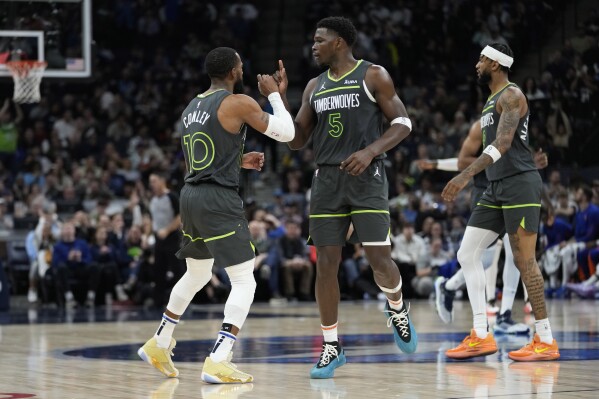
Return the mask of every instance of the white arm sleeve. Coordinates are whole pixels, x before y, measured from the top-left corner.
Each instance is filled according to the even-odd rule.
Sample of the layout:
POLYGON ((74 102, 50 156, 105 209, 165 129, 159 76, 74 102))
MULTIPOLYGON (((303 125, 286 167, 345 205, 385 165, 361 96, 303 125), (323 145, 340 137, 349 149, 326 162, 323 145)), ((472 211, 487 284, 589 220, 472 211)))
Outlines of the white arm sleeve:
POLYGON ((438 170, 449 171, 459 171, 458 166, 458 158, 449 158, 447 159, 438 159, 437 162, 437 168, 438 170))
POLYGON ((290 142, 295 136, 295 128, 293 120, 291 116, 285 107, 279 93, 276 92, 269 95, 268 99, 273 109, 274 115, 270 115, 268 125, 266 131, 263 133, 275 140, 281 142, 290 142))

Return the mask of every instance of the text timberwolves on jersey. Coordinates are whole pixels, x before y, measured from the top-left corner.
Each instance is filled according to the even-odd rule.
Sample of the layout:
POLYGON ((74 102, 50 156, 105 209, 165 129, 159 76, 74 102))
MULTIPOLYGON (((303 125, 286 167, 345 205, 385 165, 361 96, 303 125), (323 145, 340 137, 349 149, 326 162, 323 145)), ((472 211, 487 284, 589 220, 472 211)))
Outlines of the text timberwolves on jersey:
MULTIPOLYGON (((333 78, 328 70, 318 76, 314 91, 310 99, 310 104, 317 117, 317 122, 312 135, 316 162, 319 165, 338 165, 353 153, 366 147, 379 138, 383 134, 382 111, 370 93, 365 90, 365 79, 367 71, 372 64, 360 59, 352 69, 339 78, 333 78)), ((382 154, 378 158, 382 158, 386 156, 382 154)))

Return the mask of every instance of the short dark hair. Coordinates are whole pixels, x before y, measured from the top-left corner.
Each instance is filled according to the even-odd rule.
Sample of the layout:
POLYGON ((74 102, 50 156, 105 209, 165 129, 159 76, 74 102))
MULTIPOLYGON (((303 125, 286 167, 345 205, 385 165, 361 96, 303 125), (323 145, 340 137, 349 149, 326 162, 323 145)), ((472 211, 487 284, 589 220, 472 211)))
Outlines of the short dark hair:
POLYGON ((355 44, 357 37, 357 31, 355 27, 352 22, 348 19, 344 17, 327 17, 322 19, 317 23, 316 27, 329 29, 335 31, 339 36, 345 40, 349 47, 351 47, 355 44))
POLYGON ((583 193, 588 201, 590 202, 592 200, 593 196, 593 190, 588 185, 584 184, 580 186, 580 189, 582 189, 583 193))
POLYGON ((170 181, 169 180, 169 175, 167 171, 160 169, 154 169, 150 174, 150 176, 153 175, 157 177, 166 182, 170 181))
MULTIPOLYGON (((498 43, 497 42, 489 44, 489 46, 507 55, 510 57, 514 58, 514 55, 512 49, 506 44, 498 43)), ((500 65, 500 69, 506 73, 510 71, 510 68, 502 65, 500 65)))
POLYGON ((234 49, 227 47, 219 47, 212 50, 207 54, 204 65, 205 70, 210 78, 214 78, 223 79, 237 64, 238 60, 236 54, 238 53, 234 49))

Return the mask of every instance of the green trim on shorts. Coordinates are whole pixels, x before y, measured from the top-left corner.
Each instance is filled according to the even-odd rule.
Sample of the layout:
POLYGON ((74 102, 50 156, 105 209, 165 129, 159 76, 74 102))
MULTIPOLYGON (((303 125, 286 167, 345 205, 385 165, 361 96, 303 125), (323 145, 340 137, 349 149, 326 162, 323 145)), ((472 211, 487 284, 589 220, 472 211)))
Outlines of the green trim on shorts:
POLYGON ((207 242, 216 240, 228 237, 233 235, 237 233, 234 231, 227 233, 222 235, 209 238, 205 239, 204 238, 204 242, 207 242))
POLYGON ((356 214, 373 213, 378 213, 389 214, 389 211, 385 210, 356 210, 358 211, 353 211, 349 213, 352 214, 356 214))
POLYGON ((315 214, 309 215, 309 218, 319 218, 336 217, 346 217, 350 216, 350 213, 345 213, 347 214, 315 214))
POLYGON ((385 210, 357 210, 355 211, 351 211, 350 213, 338 214, 315 214, 309 215, 309 218, 317 218, 338 217, 345 217, 350 216, 356 214, 377 213, 378 214, 389 214, 389 211, 385 210))
POLYGON ((517 208, 534 207, 541 207, 541 204, 531 204, 533 203, 527 204, 507 205, 503 206, 499 206, 484 204, 479 202, 475 205, 480 206, 478 205, 483 206, 490 208, 497 209, 513 209, 517 208))
POLYGON ((253 251, 255 252, 256 250, 255 246, 252 241, 250 241, 250 245, 253 251))
POLYGON ((525 217, 523 217, 520 223, 520 225, 524 230, 525 228, 525 217))
POLYGON ((203 240, 203 238, 199 237, 195 238, 190 235, 184 232, 186 231, 182 230, 183 236, 186 237, 187 237, 193 242, 200 240, 203 240))

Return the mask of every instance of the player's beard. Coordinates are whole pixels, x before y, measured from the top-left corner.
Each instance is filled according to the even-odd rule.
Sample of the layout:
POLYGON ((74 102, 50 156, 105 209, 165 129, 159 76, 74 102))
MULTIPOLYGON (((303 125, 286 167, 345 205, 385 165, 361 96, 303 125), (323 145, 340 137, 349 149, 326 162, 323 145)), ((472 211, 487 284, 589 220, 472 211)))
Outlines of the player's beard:
POLYGON ((245 91, 244 90, 243 78, 240 78, 239 80, 235 82, 233 90, 234 95, 235 94, 241 94, 245 91))
POLYGON ((488 72, 481 72, 480 76, 478 78, 478 84, 482 86, 487 85, 490 83, 491 79, 491 74, 488 72))

